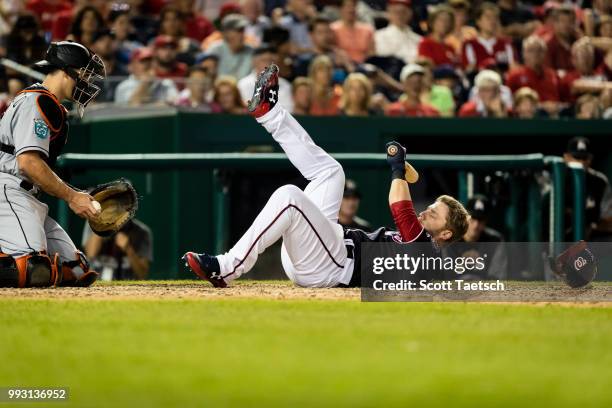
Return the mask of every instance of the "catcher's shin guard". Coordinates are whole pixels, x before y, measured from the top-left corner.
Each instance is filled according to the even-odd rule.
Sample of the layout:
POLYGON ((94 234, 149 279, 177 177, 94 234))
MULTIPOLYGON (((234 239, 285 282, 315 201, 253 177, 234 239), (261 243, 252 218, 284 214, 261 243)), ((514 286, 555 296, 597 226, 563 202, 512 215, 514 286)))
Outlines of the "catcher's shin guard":
POLYGON ((15 259, 11 256, 0 252, 0 287, 19 287, 19 282, 20 274, 16 264, 15 259))
POLYGON ((57 285, 59 277, 58 269, 46 253, 42 252, 35 252, 15 258, 6 254, 0 253, 0 287, 15 287, 19 288, 34 287, 48 287, 57 285))
POLYGON ((89 287, 96 281, 99 275, 97 272, 90 270, 89 262, 86 257, 81 251, 76 251, 76 259, 72 261, 64 262, 61 267, 62 275, 62 279, 58 286, 83 287, 89 287), (74 272, 74 268, 78 267, 81 268, 84 273, 78 277, 74 272))

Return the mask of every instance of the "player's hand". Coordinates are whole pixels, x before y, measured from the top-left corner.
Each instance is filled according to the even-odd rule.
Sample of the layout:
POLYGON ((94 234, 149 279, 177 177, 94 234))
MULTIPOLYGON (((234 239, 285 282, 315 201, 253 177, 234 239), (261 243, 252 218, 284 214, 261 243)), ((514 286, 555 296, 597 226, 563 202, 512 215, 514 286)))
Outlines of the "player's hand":
POLYGON ((391 167, 392 171, 404 171, 405 167, 405 163, 406 149, 402 145, 395 141, 393 141, 386 144, 386 148, 387 156, 386 160, 391 167))
POLYGON ((83 218, 87 218, 87 219, 96 217, 98 215, 98 211, 93 205, 93 197, 86 193, 80 192, 75 191, 68 202, 69 206, 74 213, 83 218))

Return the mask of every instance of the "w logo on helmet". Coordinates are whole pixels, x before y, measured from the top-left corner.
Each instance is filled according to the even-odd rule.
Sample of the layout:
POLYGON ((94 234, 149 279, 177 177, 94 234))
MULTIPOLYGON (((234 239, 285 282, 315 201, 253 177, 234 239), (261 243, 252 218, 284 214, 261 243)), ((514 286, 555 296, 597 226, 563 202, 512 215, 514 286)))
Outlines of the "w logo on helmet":
POLYGON ((587 262, 584 258, 580 256, 574 262, 574 266, 576 270, 579 270, 583 268, 587 263, 587 262))

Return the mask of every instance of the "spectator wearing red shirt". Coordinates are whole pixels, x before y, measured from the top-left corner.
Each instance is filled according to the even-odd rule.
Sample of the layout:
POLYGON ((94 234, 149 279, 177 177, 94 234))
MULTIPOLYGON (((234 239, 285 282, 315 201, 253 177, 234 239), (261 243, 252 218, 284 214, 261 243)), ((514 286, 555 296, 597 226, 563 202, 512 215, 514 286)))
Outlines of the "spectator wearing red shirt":
POLYGON ((507 67, 514 65, 515 59, 513 48, 510 42, 506 39, 496 36, 500 29, 499 8, 493 3, 485 2, 479 8, 476 15, 476 22, 479 31, 477 38, 470 39, 464 42, 462 50, 462 62, 464 69, 469 72, 475 71, 484 68, 485 62, 492 60, 505 71, 507 67))
MULTIPOLYGON (((169 36, 163 35, 159 35, 153 42, 155 74, 157 78, 182 78, 186 76, 188 72, 187 65, 176 60, 177 52, 177 44, 176 40, 169 36)), ((176 85, 181 90, 184 84, 180 83, 176 85)))
POLYGON ((430 30, 430 34, 422 39, 418 48, 418 54, 432 61, 434 67, 440 65, 457 65, 457 56, 451 46, 445 43, 445 38, 453 31, 454 21, 454 17, 453 10, 449 7, 445 5, 436 6, 430 14, 428 20, 428 25, 430 30))
POLYGON ((203 41, 210 34, 215 31, 213 24, 203 15, 196 12, 194 8, 195 0, 175 0, 174 3, 177 8, 182 14, 184 19, 185 29, 184 35, 199 42, 203 41))
POLYGON ((400 76, 403 86, 404 92, 398 101, 391 104, 386 107, 385 112, 385 116, 428 117, 436 117, 440 116, 438 111, 430 105, 422 103, 420 99, 422 92, 424 88, 423 79, 425 72, 424 68, 420 65, 412 63, 405 66, 402 70, 400 76))
POLYGON ((523 52, 524 64, 508 71, 506 83, 514 93, 520 88, 527 86, 535 90, 539 96, 541 101, 541 107, 547 111, 550 115, 556 115, 562 106, 559 103, 560 99, 559 94, 559 80, 555 70, 545 66, 546 50, 546 44, 542 39, 536 36, 531 36, 523 41, 523 52))
POLYGON ((571 54, 571 47, 573 43, 577 39, 575 11, 572 6, 558 6, 553 12, 553 27, 554 35, 546 40, 547 52, 546 64, 557 71, 561 77, 565 72, 573 70, 571 54))
MULTIPOLYGON (((69 9, 63 10, 54 15, 52 23, 51 33, 53 40, 58 41, 66 39, 70 33, 74 18, 85 7, 90 6, 95 8, 99 12, 101 16, 106 17, 109 12, 109 2, 102 0, 91 1, 85 0, 76 0, 73 7, 69 9)), ((111 8, 120 7, 125 7, 129 9, 128 5, 124 4, 122 5, 115 5, 111 8)))
POLYGON ((460 108, 458 117, 485 117, 500 118, 507 117, 510 107, 505 105, 502 100, 501 91, 502 80, 500 75, 496 72, 492 70, 482 70, 475 78, 475 86, 477 90, 477 97, 473 100, 467 102, 460 108))
POLYGON ((73 6, 69 1, 65 0, 28 0, 26 4, 26 8, 38 17, 43 30, 49 32, 52 30, 54 20, 57 14, 63 11, 71 12, 73 6))
POLYGON ((357 4, 356 0, 343 0, 340 12, 340 19, 331 24, 331 28, 334 33, 337 45, 340 49, 344 50, 353 61, 359 63, 364 62, 367 58, 375 53, 374 30, 369 24, 363 23, 357 21, 357 4))
POLYGON ((579 95, 586 93, 601 93, 606 87, 606 80, 605 76, 595 72, 595 49, 589 37, 583 37, 572 45, 572 59, 575 69, 567 73, 561 80, 561 99, 566 102, 574 103, 579 95))

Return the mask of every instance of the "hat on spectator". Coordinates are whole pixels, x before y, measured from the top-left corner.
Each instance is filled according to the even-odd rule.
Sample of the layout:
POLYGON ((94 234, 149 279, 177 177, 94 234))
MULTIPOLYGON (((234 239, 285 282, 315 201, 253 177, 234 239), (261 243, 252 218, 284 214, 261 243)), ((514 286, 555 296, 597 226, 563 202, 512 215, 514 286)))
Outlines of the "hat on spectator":
POLYGON ((569 140, 566 151, 572 156, 577 159, 582 160, 587 160, 593 157, 590 151, 590 140, 585 137, 579 136, 573 138, 569 140))
POLYGON ((486 70, 481 71, 477 74, 474 81, 474 85, 478 88, 484 87, 489 83, 493 83, 497 86, 501 86, 502 82, 501 76, 496 72, 492 70, 486 70))
POLYGON ((433 75, 434 79, 459 79, 458 75, 452 66, 447 64, 443 64, 445 65, 440 65, 433 69, 433 75))
POLYGON ((348 179, 347 179, 345 183, 343 197, 346 198, 350 197, 361 198, 361 193, 356 182, 354 180, 348 179))
POLYGON ((267 43, 262 43, 253 51, 253 55, 255 56, 267 53, 275 53, 276 49, 271 45, 267 43))
POLYGON ((153 42, 153 47, 156 48, 160 48, 168 46, 172 46, 172 47, 176 48, 178 45, 177 41, 172 37, 167 35, 160 35, 156 37, 155 38, 153 42))
POLYGON ((220 7, 219 12, 219 20, 223 20, 227 15, 234 14, 240 14, 242 13, 241 9, 240 4, 236 2, 229 1, 227 2, 226 2, 220 7))
POLYGON ((137 61, 141 61, 148 58, 152 58, 153 56, 152 50, 148 47, 143 47, 135 49, 131 54, 130 62, 137 61))
POLYGON ((421 65, 412 63, 405 66, 404 66, 400 74, 400 79, 402 82, 411 76, 415 74, 419 74, 423 75, 425 72, 424 68, 421 65))
POLYGON ((218 55, 211 53, 206 52, 202 52, 202 53, 197 54, 195 58, 195 64, 200 64, 205 61, 209 59, 215 59, 217 62, 219 59, 218 55))
POLYGON ((411 7, 412 5, 412 1, 410 0, 388 0, 387 5, 402 5, 407 7, 411 7))
POLYGON ((231 30, 240 31, 245 29, 248 25, 248 21, 245 17, 240 14, 229 14, 222 19, 221 26, 221 31, 226 31, 231 30))
POLYGON ((20 15, 17 19, 14 24, 14 28, 20 30, 34 30, 38 28, 37 20, 36 19, 33 15, 29 14, 23 14, 25 15, 20 15))
POLYGON ((472 218, 479 220, 486 220, 488 216, 490 210, 489 201, 487 197, 483 195, 477 194, 470 198, 466 206, 466 207, 472 218))

